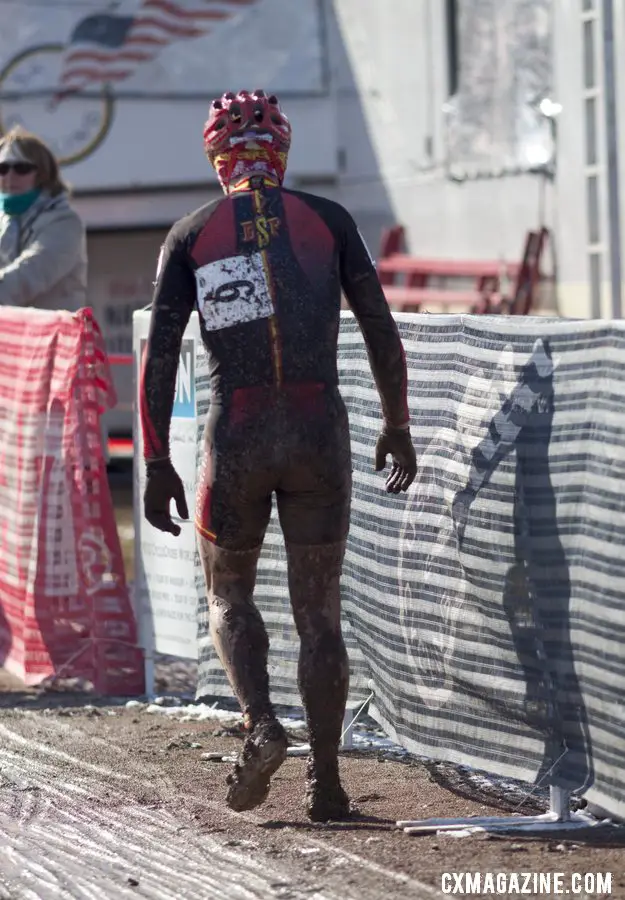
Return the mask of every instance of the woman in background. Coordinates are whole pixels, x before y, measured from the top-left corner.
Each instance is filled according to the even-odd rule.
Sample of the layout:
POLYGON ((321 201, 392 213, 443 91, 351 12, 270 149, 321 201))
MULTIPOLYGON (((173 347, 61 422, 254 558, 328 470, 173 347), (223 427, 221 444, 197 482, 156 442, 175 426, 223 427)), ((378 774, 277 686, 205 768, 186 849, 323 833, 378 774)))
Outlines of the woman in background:
POLYGON ((69 204, 69 190, 61 179, 58 162, 46 144, 35 135, 16 126, 0 139, 0 306, 30 306, 48 310, 61 309, 74 311, 86 305, 87 281, 87 259, 85 229, 81 219, 69 204))

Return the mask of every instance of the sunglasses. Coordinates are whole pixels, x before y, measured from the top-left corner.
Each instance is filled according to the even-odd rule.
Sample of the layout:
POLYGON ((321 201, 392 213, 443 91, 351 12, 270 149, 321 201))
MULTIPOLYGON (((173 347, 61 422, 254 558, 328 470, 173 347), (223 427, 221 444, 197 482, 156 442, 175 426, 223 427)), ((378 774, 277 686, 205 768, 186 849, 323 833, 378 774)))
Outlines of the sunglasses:
POLYGON ((0 163, 0 177, 7 175, 12 170, 18 175, 22 176, 32 173, 36 168, 36 166, 27 162, 20 162, 10 163, 6 162, 4 163, 0 163))

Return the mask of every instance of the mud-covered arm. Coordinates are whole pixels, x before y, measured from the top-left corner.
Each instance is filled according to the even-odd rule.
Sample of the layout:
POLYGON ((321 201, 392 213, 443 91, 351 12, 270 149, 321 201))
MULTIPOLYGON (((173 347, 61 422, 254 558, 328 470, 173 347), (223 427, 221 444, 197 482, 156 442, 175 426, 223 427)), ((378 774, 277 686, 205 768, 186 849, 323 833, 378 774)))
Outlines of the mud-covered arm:
POLYGON ((140 385, 140 415, 144 446, 144 459, 148 461, 169 458, 169 434, 175 394, 176 379, 183 336, 196 302, 196 290, 195 277, 187 255, 185 242, 172 230, 168 236, 159 257, 149 333, 143 358, 140 385))
POLYGON ((394 427, 408 427, 410 418, 407 400, 407 370, 404 350, 395 321, 391 313, 369 252, 351 216, 345 210, 340 251, 340 267, 342 287, 350 307, 356 318, 363 334, 372 371, 381 400, 385 423, 394 427))

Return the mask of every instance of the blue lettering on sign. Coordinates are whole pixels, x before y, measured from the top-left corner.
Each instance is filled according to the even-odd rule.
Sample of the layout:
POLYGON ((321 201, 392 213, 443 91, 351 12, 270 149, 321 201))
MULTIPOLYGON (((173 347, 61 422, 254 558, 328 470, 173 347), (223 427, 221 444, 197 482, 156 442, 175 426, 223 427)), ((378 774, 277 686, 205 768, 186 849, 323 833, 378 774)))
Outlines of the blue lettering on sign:
POLYGON ((177 375, 175 397, 172 416, 178 418, 195 418, 196 414, 195 383, 195 342, 191 340, 183 340, 177 375))
MULTIPOLYGON (((193 419, 196 415, 195 368, 195 340, 186 338, 182 343, 176 380, 175 393, 172 418, 180 418, 193 419)), ((140 359, 144 360, 145 348, 148 340, 144 338, 140 342, 140 359)))

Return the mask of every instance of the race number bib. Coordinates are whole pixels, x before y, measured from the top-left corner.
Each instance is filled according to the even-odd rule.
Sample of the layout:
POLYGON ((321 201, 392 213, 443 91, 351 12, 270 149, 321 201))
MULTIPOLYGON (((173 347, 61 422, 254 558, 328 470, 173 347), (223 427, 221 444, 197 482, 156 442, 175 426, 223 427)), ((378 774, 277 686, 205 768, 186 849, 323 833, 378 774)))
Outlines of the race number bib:
POLYGON ((207 331, 215 331, 258 319, 267 318, 273 315, 274 309, 261 254, 229 257, 203 266, 195 271, 198 295, 198 307, 207 331))

